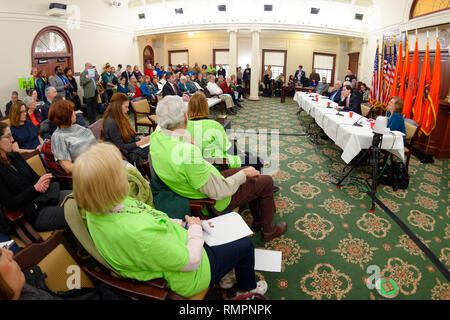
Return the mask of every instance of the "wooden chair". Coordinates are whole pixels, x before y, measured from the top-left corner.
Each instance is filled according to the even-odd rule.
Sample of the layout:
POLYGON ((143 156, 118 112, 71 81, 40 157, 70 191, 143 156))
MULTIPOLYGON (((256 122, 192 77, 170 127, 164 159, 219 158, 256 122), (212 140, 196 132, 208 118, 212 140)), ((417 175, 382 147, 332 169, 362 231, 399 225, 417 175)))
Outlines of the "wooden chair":
POLYGON ((37 149, 31 153, 22 155, 23 157, 34 171, 40 176, 47 173, 51 173, 61 185, 67 189, 71 189, 72 183, 72 178, 71 174, 67 174, 61 166, 55 161, 52 153, 51 152, 51 141, 47 141, 41 149, 42 155, 37 149), (42 156, 46 157, 46 161, 42 160, 42 156))
POLYGON ((89 128, 92 132, 97 141, 100 140, 101 140, 101 132, 103 125, 103 118, 96 121, 96 122, 90 125, 89 124, 88 130, 89 128))
POLYGON ((361 104, 361 108, 362 116, 363 116, 367 118, 371 116, 372 111, 372 107, 369 105, 365 104, 361 104))
POLYGON ((418 135, 420 127, 416 122, 410 119, 405 119, 405 126, 406 130, 405 145, 404 150, 406 157, 406 167, 407 171, 408 171, 410 159, 412 152, 412 146, 418 137, 418 135))
POLYGON ((157 126, 157 119, 156 115, 152 111, 150 105, 146 99, 140 100, 131 102, 131 109, 134 115, 135 129, 137 133, 138 130, 138 126, 145 126, 149 128, 149 133, 155 130, 157 126))
MULTIPOLYGON (((24 217, 24 213, 20 211, 11 211, 3 208, 2 212, 4 217, 10 222, 14 229, 16 235, 11 235, 11 238, 16 242, 18 246, 23 247, 27 246, 33 243, 39 243, 46 239, 48 239, 53 232, 37 232, 28 222, 24 217)), ((26 161, 35 172, 40 176, 41 176, 47 173, 47 171, 44 165, 41 157, 38 150, 23 157, 26 158, 26 161)))
MULTIPOLYGON (((192 215, 200 218, 206 220, 217 215, 213 207, 217 201, 209 198, 204 199, 189 199, 189 203, 192 215), (210 217, 205 216, 201 210, 206 207, 210 217)), ((143 167, 150 181, 153 179, 159 179, 163 183, 156 174, 149 160, 143 163, 143 167)))
MULTIPOLYGON (((67 280, 70 275, 67 272, 69 266, 79 266, 78 259, 62 235, 63 231, 59 230, 52 233, 51 237, 40 243, 33 243, 19 251, 13 258, 23 270, 35 265, 38 265, 47 276, 45 282, 48 288, 54 292, 60 292, 69 290, 67 286, 67 280)), ((93 284, 85 272, 80 267, 80 288, 94 288, 93 284)))
MULTIPOLYGON (((76 203, 74 199, 69 199, 64 203, 65 216, 67 223, 75 236, 83 247, 101 266, 100 271, 93 270, 83 264, 82 270, 96 282, 102 283, 107 286, 117 290, 127 295, 137 298, 157 300, 186 300, 187 298, 179 295, 171 291, 167 286, 166 280, 162 279, 155 279, 145 282, 137 281, 132 279, 124 278, 115 270, 110 266, 97 250, 88 230, 83 222, 76 203)), ((208 291, 208 289, 191 298, 200 299, 204 299, 208 291)))

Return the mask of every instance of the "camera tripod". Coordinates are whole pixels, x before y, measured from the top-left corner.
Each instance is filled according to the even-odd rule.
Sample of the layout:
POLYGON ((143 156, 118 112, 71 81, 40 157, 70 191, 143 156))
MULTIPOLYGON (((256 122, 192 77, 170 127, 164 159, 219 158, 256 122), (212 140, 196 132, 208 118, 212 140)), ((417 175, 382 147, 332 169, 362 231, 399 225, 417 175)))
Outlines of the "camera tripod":
MULTIPOLYGON (((382 134, 374 133, 371 146, 363 152, 354 164, 351 164, 351 169, 337 182, 336 187, 339 188, 346 178, 350 175, 352 171, 360 165, 360 164, 366 157, 371 150, 371 156, 373 163, 372 182, 371 189, 368 193, 372 199, 372 203, 371 207, 370 212, 373 213, 375 209, 375 195, 377 191, 378 183, 378 164, 380 157, 380 151, 382 143, 383 136, 382 134)), ((344 172, 348 165, 343 168, 343 173, 344 172)))

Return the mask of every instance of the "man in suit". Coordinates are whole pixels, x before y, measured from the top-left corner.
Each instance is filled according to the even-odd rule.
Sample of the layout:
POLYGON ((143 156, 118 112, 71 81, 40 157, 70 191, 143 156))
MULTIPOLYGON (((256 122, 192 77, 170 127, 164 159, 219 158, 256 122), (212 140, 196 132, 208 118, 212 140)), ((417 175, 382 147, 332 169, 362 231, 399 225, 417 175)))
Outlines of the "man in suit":
POLYGON ((5 115, 5 116, 9 116, 9 113, 10 109, 13 104, 14 103, 18 101, 18 95, 17 91, 13 91, 11 95, 11 101, 6 104, 5 115))
POLYGON ((328 93, 329 87, 326 77, 323 77, 322 79, 322 83, 321 81, 316 88, 316 93, 321 94, 319 95, 324 95, 328 93))
POLYGON ((42 120, 44 121, 45 120, 48 118, 48 114, 50 107, 51 104, 57 95, 57 90, 53 87, 51 86, 46 88, 45 93, 47 100, 44 105, 41 109, 42 120))
POLYGON ((83 86, 84 92, 84 98, 86 99, 87 109, 89 124, 93 124, 96 120, 97 114, 97 86, 95 80, 92 76, 88 71, 89 69, 93 69, 92 63, 88 62, 85 65, 85 69, 80 75, 80 84, 82 88, 83 86))
POLYGON ((63 75, 63 71, 61 67, 62 66, 56 66, 55 69, 55 76, 51 77, 50 80, 50 85, 56 89, 58 94, 58 96, 60 96, 64 98, 66 97, 68 92, 69 84, 68 80, 63 75))
POLYGON ((339 103, 341 99, 342 83, 341 81, 336 81, 334 85, 334 89, 333 91, 329 93, 329 99, 337 103, 339 103))
POLYGON ((303 70, 303 66, 301 65, 299 65, 299 69, 295 72, 294 78, 294 82, 296 83, 300 81, 300 82, 303 87, 304 82, 306 75, 305 77, 305 72, 303 70))
MULTIPOLYGON (((132 69, 131 65, 127 65, 126 69, 122 74, 121 76, 125 78, 126 80, 126 81, 125 85, 128 86, 128 83, 133 75, 132 69)), ((151 75, 153 76, 153 72, 151 75)))
POLYGON ((361 115, 361 96, 358 94, 352 92, 352 87, 348 84, 343 87, 342 91, 342 95, 343 99, 339 102, 339 106, 337 108, 338 110, 345 111, 352 111, 361 115))
POLYGON ((176 80, 176 76, 173 72, 169 71, 168 73, 167 71, 166 78, 167 82, 166 83, 163 87, 162 92, 163 97, 167 96, 168 95, 177 95, 183 98, 184 101, 189 101, 189 96, 185 95, 186 94, 181 93, 178 87, 175 82, 176 80))

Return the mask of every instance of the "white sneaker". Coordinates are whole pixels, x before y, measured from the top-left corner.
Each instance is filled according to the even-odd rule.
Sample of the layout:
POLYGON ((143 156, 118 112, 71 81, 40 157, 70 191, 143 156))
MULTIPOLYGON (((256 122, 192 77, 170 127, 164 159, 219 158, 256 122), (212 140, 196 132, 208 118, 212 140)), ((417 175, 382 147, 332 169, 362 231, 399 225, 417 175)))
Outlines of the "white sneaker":
POLYGON ((247 292, 243 292, 239 291, 236 293, 236 296, 245 295, 251 293, 257 293, 263 295, 267 292, 268 288, 268 285, 266 281, 265 280, 261 280, 257 282, 257 284, 256 288, 252 290, 247 292))

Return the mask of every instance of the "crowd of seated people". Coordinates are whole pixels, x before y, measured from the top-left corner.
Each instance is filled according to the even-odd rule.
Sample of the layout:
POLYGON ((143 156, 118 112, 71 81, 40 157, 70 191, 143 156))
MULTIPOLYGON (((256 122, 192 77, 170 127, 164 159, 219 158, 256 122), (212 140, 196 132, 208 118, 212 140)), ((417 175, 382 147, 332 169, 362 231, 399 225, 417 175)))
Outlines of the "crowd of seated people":
MULTIPOLYGON (((127 195, 128 182, 124 176, 124 157, 144 175, 143 163, 152 155, 155 172, 173 191, 184 197, 201 198, 209 197, 216 200, 215 211, 223 212, 248 203, 254 216, 253 231, 261 231, 262 240, 268 241, 285 233, 288 226, 284 222, 272 223, 275 211, 273 182, 271 177, 260 173, 263 164, 261 160, 233 148, 221 124, 209 118, 209 109, 206 95, 218 96, 225 102, 229 113, 235 113, 242 95, 243 72, 227 76, 223 67, 219 69, 221 83, 216 82, 217 73, 214 67, 205 65, 189 68, 186 64, 168 67, 147 65, 144 74, 129 65, 124 70, 106 64, 102 73, 98 74, 95 67, 88 62, 77 83, 71 69, 55 68, 56 74, 47 81, 41 93, 30 88, 22 102, 15 91, 8 106, 9 125, 0 121, 0 201, 3 209, 23 212, 28 222, 39 232, 68 228, 61 202, 73 190, 63 190, 51 174, 37 175, 25 160, 26 156, 40 151, 47 144, 55 162, 73 179, 73 188, 78 205, 86 210, 89 232, 102 256, 123 276, 139 280, 148 280, 161 277, 166 279, 171 290, 186 297, 195 294, 218 282, 234 268, 236 275, 238 294, 253 292, 264 294, 268 288, 265 281, 256 282, 254 267, 254 248, 250 239, 245 238, 220 247, 209 247, 201 237, 201 219, 186 216, 185 221, 169 219, 166 214, 145 206, 127 195), (178 167, 164 156, 165 150, 174 144, 169 133, 191 136, 189 132, 195 129, 195 122, 206 128, 215 128, 222 134, 219 138, 196 137, 208 150, 208 144, 220 148, 212 153, 196 149, 194 140, 183 148, 192 149, 199 157, 227 158, 229 170, 221 172, 204 160, 197 164, 178 167), (128 117, 130 100, 144 96, 155 97, 161 93, 165 96, 156 109, 160 129, 151 136, 138 137, 128 117), (105 103, 101 139, 112 145, 98 144, 92 132, 87 126, 79 105, 91 103, 105 103), (102 231, 112 227, 119 222, 121 236, 141 234, 136 243, 153 243, 146 249, 127 250, 128 260, 116 259, 121 253, 116 241, 127 241, 112 233, 106 236, 102 231), (144 232, 139 230, 145 222, 154 225, 163 219, 169 224, 163 239, 149 228, 144 232), (193 178, 190 185, 181 175, 174 175, 168 180, 164 173, 168 168, 179 174, 183 170, 193 178), (115 216, 116 208, 122 208, 122 213, 142 213, 136 221, 131 215, 115 216), (158 249, 161 255, 152 253, 152 259, 143 259, 146 253, 158 249), (130 262, 135 263, 131 271, 124 266, 130 262), (108 211, 111 221, 102 219, 108 211), (183 117, 183 123, 177 122, 177 115, 183 117), (189 101, 187 113, 183 100, 189 101), (111 188, 122 191, 118 196, 111 188), (90 69, 95 69, 95 76, 91 76, 90 69), (100 95, 100 86, 106 90, 100 95), (78 96, 78 89, 84 93, 78 96), (101 154, 100 162, 96 157, 101 154)), ((0 255, 0 281, 4 280, 1 265, 11 252, 3 249, 0 255)), ((25 297, 23 282, 8 299, 25 297)), ((89 123, 94 124, 92 113, 88 112, 89 123)))

